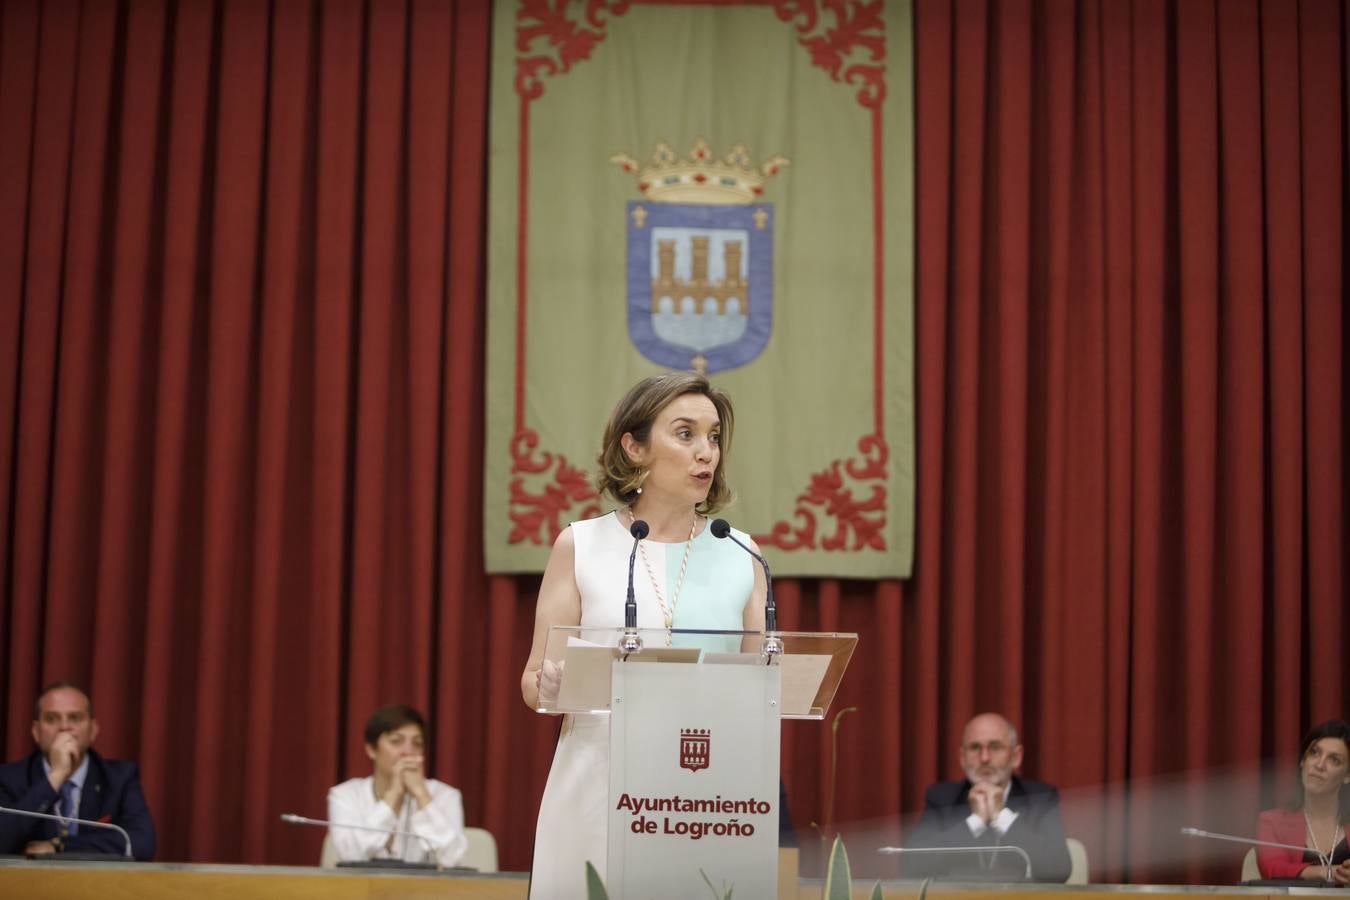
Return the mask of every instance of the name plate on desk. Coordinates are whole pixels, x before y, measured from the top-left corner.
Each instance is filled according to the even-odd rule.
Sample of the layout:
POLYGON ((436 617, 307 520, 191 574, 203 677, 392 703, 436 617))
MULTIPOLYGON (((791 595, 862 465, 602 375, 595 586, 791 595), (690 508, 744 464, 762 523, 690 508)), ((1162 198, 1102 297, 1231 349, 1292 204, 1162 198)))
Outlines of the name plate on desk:
POLYGON ((776 665, 711 664, 636 664, 613 662, 612 685, 609 839, 606 881, 610 896, 680 899, 707 895, 709 882, 720 896, 732 889, 736 898, 775 897, 777 891, 778 795, 781 669, 776 665))

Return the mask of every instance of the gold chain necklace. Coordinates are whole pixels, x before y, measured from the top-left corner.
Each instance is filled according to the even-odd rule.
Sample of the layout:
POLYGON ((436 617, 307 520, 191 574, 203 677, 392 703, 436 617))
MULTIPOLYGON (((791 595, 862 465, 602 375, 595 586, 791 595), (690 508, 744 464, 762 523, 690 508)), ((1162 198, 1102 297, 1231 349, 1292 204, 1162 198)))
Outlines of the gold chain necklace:
MULTIPOLYGON (((693 541, 697 525, 698 516, 695 511, 691 525, 690 533, 685 548, 676 587, 668 607, 661 592, 642 543, 638 543, 639 552, 649 576, 653 589, 664 617, 665 627, 670 630, 673 626, 673 617, 684 582, 693 541)), ((631 506, 627 508, 631 524, 637 520, 631 506)))

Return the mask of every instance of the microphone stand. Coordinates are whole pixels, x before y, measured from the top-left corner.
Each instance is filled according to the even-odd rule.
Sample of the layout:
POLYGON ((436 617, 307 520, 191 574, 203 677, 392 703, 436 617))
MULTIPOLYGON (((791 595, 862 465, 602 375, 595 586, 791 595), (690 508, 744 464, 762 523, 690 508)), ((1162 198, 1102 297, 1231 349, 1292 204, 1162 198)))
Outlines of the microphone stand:
POLYGON ((124 854, 126 858, 133 859, 132 844, 129 834, 121 827, 111 823, 43 813, 0 806, 0 813, 5 813, 53 821, 63 824, 73 822, 80 825, 114 830, 121 834, 125 842, 124 854))
POLYGON ((358 830, 383 834, 417 838, 423 843, 431 859, 435 864, 438 871, 442 869, 436 848, 429 839, 420 834, 413 832, 394 829, 386 829, 363 825, 349 824, 310 818, 291 813, 284 813, 279 817, 287 823, 309 825, 331 828, 340 828, 358 830))
POLYGON ((764 571, 766 584, 765 621, 764 639, 760 650, 766 664, 771 664, 774 657, 784 652, 784 646, 778 631, 772 579, 769 566, 766 559, 737 538, 732 532, 729 523, 723 519, 716 519, 710 524, 710 529, 716 538, 728 538, 746 552, 760 564, 764 571))
POLYGON ((1185 836, 1215 839, 1251 845, 1304 851, 1310 848, 1287 844, 1260 840, 1219 833, 1214 833, 1191 827, 1182 827, 1179 832, 1185 836))
MULTIPOLYGON (((1192 827, 1182 827, 1179 832, 1184 836, 1191 837, 1207 838, 1255 846, 1260 846, 1301 851, 1308 851, 1312 848, 1276 842, 1266 841, 1207 831, 1192 827)), ((1327 862, 1326 869, 1327 878, 1321 883, 1335 885, 1334 881, 1331 877, 1331 866, 1327 862)), ((1315 882, 1310 881, 1310 886, 1315 882)), ((1324 859, 1329 860, 1330 856, 1324 859)))
POLYGON ((637 607, 635 598, 634 575, 635 560, 640 541, 648 535, 649 527, 644 520, 633 520, 629 533, 635 538, 629 557, 624 630, 619 645, 625 660, 629 654, 640 652, 644 646, 637 628, 637 607))

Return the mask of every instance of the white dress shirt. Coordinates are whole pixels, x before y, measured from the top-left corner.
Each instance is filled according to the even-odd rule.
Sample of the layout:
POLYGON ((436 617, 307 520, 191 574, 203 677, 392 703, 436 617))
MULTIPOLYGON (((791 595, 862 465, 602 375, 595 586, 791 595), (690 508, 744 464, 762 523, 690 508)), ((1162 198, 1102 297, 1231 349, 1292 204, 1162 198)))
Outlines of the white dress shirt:
POLYGON ((435 862, 444 867, 456 866, 467 850, 461 794, 458 790, 433 779, 425 780, 432 802, 420 810, 415 797, 405 793, 401 810, 397 813, 375 795, 373 775, 349 780, 329 789, 328 796, 328 818, 329 822, 408 832, 420 836, 387 835, 365 830, 332 827, 328 830, 339 861, 357 861, 373 859, 398 859, 410 862, 435 862), (428 843, 435 849, 435 857, 431 856, 428 843))

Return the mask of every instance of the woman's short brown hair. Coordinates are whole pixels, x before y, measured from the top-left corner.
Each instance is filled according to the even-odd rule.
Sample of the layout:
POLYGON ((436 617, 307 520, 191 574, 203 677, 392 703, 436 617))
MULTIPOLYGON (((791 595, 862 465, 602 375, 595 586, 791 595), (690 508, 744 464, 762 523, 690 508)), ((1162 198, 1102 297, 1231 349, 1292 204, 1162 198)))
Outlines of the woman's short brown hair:
POLYGON ((605 427, 598 463, 597 489, 624 504, 632 504, 637 497, 645 472, 628 457, 622 446, 622 437, 629 432, 638 443, 646 445, 651 437, 651 429, 659 413, 678 397, 688 394, 701 394, 714 404, 720 423, 719 445, 721 451, 707 498, 695 507, 702 514, 713 514, 731 502, 732 493, 725 479, 724 468, 731 442, 734 416, 730 399, 726 393, 712 386, 704 375, 688 372, 672 372, 647 378, 634 385, 615 407, 605 427))

